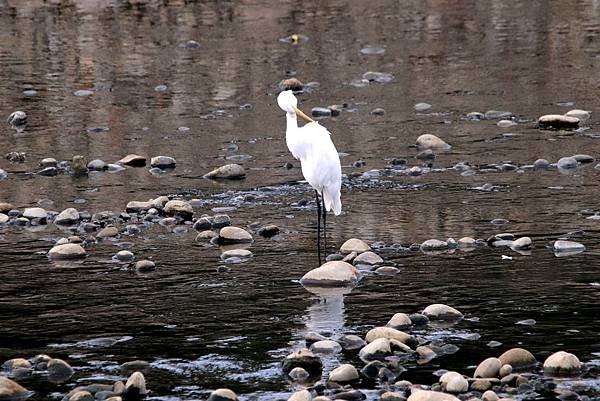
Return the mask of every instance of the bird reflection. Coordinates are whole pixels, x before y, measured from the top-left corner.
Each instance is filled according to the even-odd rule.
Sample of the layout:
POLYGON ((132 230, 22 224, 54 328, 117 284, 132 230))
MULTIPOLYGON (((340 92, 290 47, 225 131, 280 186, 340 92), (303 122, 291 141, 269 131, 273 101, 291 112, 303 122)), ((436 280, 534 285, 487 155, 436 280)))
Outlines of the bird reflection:
POLYGON ((344 295, 349 294, 353 288, 335 288, 307 287, 307 290, 319 296, 316 302, 308 307, 306 315, 304 317, 307 332, 314 332, 334 338, 344 333, 345 318, 344 295))

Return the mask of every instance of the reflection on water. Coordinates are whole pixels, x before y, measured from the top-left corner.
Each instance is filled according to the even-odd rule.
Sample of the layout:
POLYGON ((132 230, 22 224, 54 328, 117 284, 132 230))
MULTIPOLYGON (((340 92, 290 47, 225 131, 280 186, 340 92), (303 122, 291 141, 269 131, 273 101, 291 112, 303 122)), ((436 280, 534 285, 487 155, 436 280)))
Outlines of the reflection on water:
MULTIPOLYGON (((380 1, 336 0, 325 2, 259 1, 135 1, 1 0, 0 5, 0 109, 4 119, 17 109, 28 113, 27 125, 17 130, 1 125, 0 156, 11 151, 27 153, 23 164, 0 159, 0 168, 10 173, 0 184, 0 199, 20 209, 40 204, 57 211, 74 206, 81 212, 124 211, 127 202, 174 194, 197 199, 196 216, 226 207, 234 225, 277 224, 282 234, 271 241, 255 236, 252 259, 219 272, 221 249, 194 241, 195 231, 174 234, 171 227, 139 223, 141 234, 89 246, 89 257, 77 263, 51 263, 43 254, 57 238, 72 234, 55 226, 0 227, 0 361, 44 352, 69 360, 77 368, 75 381, 115 376, 120 363, 142 358, 157 366, 148 373, 148 384, 156 396, 201 397, 211 388, 226 386, 264 400, 287 393, 291 386, 278 372, 278 363, 307 331, 365 334, 367 327, 385 324, 394 313, 421 311, 427 304, 441 302, 455 306, 470 318, 445 332, 461 349, 409 372, 423 384, 435 380, 431 373, 441 367, 463 371, 486 356, 496 356, 509 346, 524 345, 541 359, 561 347, 575 353, 584 361, 597 360, 598 234, 597 220, 587 219, 586 209, 597 212, 598 173, 592 164, 562 175, 558 170, 497 170, 489 164, 527 165, 542 157, 551 162, 579 153, 600 155, 597 88, 600 57, 600 4, 595 0, 540 1, 380 1), (320 121, 332 132, 344 166, 344 215, 328 220, 332 242, 338 245, 352 236, 385 243, 380 255, 400 268, 398 276, 368 276, 349 294, 311 294, 296 283, 315 261, 312 195, 284 144, 285 121, 273 98, 279 80, 293 76, 305 82, 317 81, 316 90, 299 96, 301 109, 345 103, 340 116, 320 121), (173 156, 178 166, 166 174, 151 174, 149 167, 77 177, 35 175, 42 157, 70 160, 78 154, 112 163, 129 153, 173 156), (502 231, 532 237, 535 246, 528 256, 503 248, 427 255, 404 248, 431 238, 487 237, 502 231), (592 110, 592 117, 579 132, 538 131, 532 124, 540 114, 565 112, 572 108, 592 110), (155 274, 132 274, 110 262, 123 241, 139 259, 150 258, 158 264, 155 274), (438 135, 453 146, 425 163, 415 158, 414 140, 423 132, 438 135), (247 168, 246 180, 230 182, 203 180, 202 174, 233 159, 247 168), (587 246, 584 253, 556 259, 548 245, 566 234, 587 246), (490 110, 511 111, 517 124, 503 129, 496 120, 470 121, 465 115, 490 110), (428 173, 416 176, 381 169, 401 160, 428 173), (369 71, 391 74, 393 81, 355 84, 369 71), (474 168, 471 176, 451 167, 463 160, 474 168), (296 33, 304 39, 297 44, 279 40, 296 33), (430 110, 415 111, 415 103, 431 103, 430 110), (515 321, 535 319, 534 326, 515 325, 515 321), (385 50, 369 54, 360 51, 369 46, 385 50), (370 114, 374 108, 385 108, 385 114, 370 114), (495 349, 486 345, 492 340, 503 344, 495 349)), ((38 391, 37 400, 66 389, 32 377, 23 384, 38 391)))

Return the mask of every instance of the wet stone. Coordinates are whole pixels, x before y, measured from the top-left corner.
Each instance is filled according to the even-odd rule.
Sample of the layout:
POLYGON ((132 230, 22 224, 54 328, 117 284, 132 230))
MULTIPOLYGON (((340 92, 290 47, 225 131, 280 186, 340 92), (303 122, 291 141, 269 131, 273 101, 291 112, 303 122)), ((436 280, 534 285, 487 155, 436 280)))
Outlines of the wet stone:
POLYGON ((371 250, 370 246, 365 242, 357 238, 353 238, 346 241, 340 248, 340 252, 345 255, 353 252, 362 253, 371 250))
POLYGON ((381 55, 385 53, 385 48, 374 46, 366 46, 360 50, 361 53, 365 55, 381 55))
POLYGON ((358 281, 358 272, 355 267, 346 262, 340 261, 330 261, 332 262, 327 262, 321 266, 308 272, 301 278, 300 283, 305 286, 331 287, 340 286, 350 286, 355 285, 358 281))
POLYGON ((581 121, 587 120, 591 118, 591 113, 588 111, 577 109, 573 109, 564 114, 566 115, 565 116, 571 117, 575 117, 581 121))
POLYGON ((227 164, 229 165, 222 166, 208 173, 203 176, 204 178, 215 179, 240 179, 244 178, 246 174, 244 169, 241 165, 235 164, 227 164))
POLYGON ((73 91, 73 95, 77 97, 84 97, 91 96, 94 92, 90 90, 78 90, 74 92, 73 91))
POLYGON ((219 229, 231 225, 231 219, 228 215, 224 214, 214 215, 211 221, 211 225, 213 229, 219 229))
POLYGON ((432 149, 447 150, 451 148, 451 146, 441 139, 434 135, 430 134, 423 134, 417 138, 416 143, 417 149, 421 150, 426 149, 432 149))
POLYGON ((322 369, 322 363, 319 357, 307 349, 303 349, 292 353, 287 356, 282 363, 282 368, 285 373, 289 373, 293 368, 300 367, 306 370, 312 376, 310 377, 320 376, 322 369))
POLYGON ((578 127, 580 121, 578 118, 569 116, 553 114, 541 116, 538 120, 538 125, 540 129, 573 129, 578 127))
POLYGON ((47 363, 48 377, 51 382, 60 383, 64 382, 70 379, 74 373, 74 371, 68 363, 61 359, 53 358, 48 361, 47 363))
POLYGON ((558 168, 563 169, 573 169, 578 167, 578 163, 576 159, 572 157, 562 157, 562 158, 558 160, 557 164, 558 168))
POLYGON ((77 223, 80 219, 79 212, 74 208, 67 208, 57 215, 54 219, 54 224, 59 225, 69 225, 77 223))
POLYGON ((167 156, 156 156, 151 158, 151 167, 162 169, 170 169, 175 167, 176 165, 176 161, 174 158, 167 156))
POLYGON ((156 266, 155 263, 149 260, 141 260, 135 263, 135 270, 142 273, 151 272, 156 270, 156 266))
POLYGON ((463 314, 454 308, 444 304, 432 304, 427 307, 423 310, 423 314, 431 320, 441 320, 450 321, 459 320, 463 318, 463 314))
POLYGON ((485 119, 508 119, 512 117, 514 115, 510 112, 506 111, 488 110, 484 115, 485 119))
POLYGON ((427 240, 421 244, 420 249, 423 251, 441 250, 449 248, 447 242, 438 240, 436 239, 429 239, 431 240, 427 240))
POLYGON ((572 158, 576 160, 579 163, 584 164, 591 163, 595 161, 595 159, 593 156, 585 154, 577 154, 572 156, 572 158))
POLYGON ((266 238, 270 238, 278 234, 280 231, 279 227, 275 225, 266 225, 268 226, 261 227, 258 231, 257 233, 261 236, 266 238))
POLYGON ((27 123, 27 115, 25 112, 21 111, 16 111, 12 113, 11 113, 7 119, 7 123, 13 126, 21 126, 27 123))
POLYGON ((73 244, 68 243, 64 244, 55 246, 48 252, 48 256, 52 259, 71 259, 82 258, 86 256, 85 250, 78 244, 73 244))
POLYGON ((165 204, 163 209, 164 213, 170 216, 178 216, 186 220, 191 220, 193 215, 193 209, 189 202, 180 200, 170 200, 165 204))
POLYGON ((129 377, 125 385, 124 394, 125 398, 145 396, 146 394, 146 384, 144 375, 140 372, 136 371, 129 377))
POLYGON ((228 226, 229 227, 224 227, 219 231, 218 242, 222 244, 243 243, 247 243, 253 241, 252 235, 245 230, 238 227, 228 226))
POLYGON ((332 116, 332 112, 331 109, 322 107, 313 107, 311 111, 311 115, 314 117, 328 117, 332 116))
POLYGON ((132 261, 135 257, 133 253, 129 251, 125 250, 124 250, 117 252, 117 254, 115 256, 117 260, 124 262, 128 262, 132 261))
POLYGON ((399 269, 393 266, 382 266, 377 268, 374 272, 377 274, 382 275, 394 275, 399 273, 400 271, 399 269))
POLYGON ((507 364, 513 366, 511 367, 519 369, 527 367, 532 366, 538 362, 533 355, 528 351, 522 348, 513 348, 500 355, 499 359, 503 365, 507 364))
POLYGON ((342 346, 338 342, 328 339, 324 339, 326 340, 321 340, 314 343, 309 347, 311 351, 317 354, 332 354, 341 352, 342 346))
POLYGON ((391 82, 394 78, 393 74, 378 72, 374 72, 370 71, 363 74, 362 78, 371 82, 386 83, 391 82))
POLYGON ((545 169, 549 168, 550 164, 550 162, 544 159, 538 159, 533 163, 534 169, 545 169))
POLYGON ((409 315, 409 319, 411 320, 412 325, 419 326, 424 326, 428 325, 430 321, 428 317, 426 315, 419 313, 414 313, 409 315))
POLYGON ((370 114, 377 116, 381 116, 385 115, 385 109, 381 108, 376 108, 372 110, 370 114))
POLYGON ((428 110, 432 108, 432 105, 430 104, 421 102, 414 105, 414 109, 417 111, 424 111, 428 110))
POLYGON ((84 175, 88 174, 87 161, 85 157, 80 155, 75 155, 77 156, 73 156, 70 166, 71 172, 74 175, 84 175))
POLYGON ((100 239, 115 237, 119 235, 119 229, 113 226, 109 226, 104 228, 95 236, 98 238, 102 238, 100 239))
POLYGON ((293 369, 288 373, 289 377, 296 381, 301 382, 303 382, 307 380, 310 376, 308 372, 304 369, 300 367, 297 367, 293 369))
POLYGON ((144 157, 139 155, 133 154, 128 154, 120 160, 117 163, 128 166, 135 167, 142 167, 146 166, 146 161, 148 160, 144 157))
POLYGON ((558 351, 547 358, 543 364, 544 373, 547 375, 568 376, 578 375, 581 371, 583 365, 575 355, 564 351, 558 351))

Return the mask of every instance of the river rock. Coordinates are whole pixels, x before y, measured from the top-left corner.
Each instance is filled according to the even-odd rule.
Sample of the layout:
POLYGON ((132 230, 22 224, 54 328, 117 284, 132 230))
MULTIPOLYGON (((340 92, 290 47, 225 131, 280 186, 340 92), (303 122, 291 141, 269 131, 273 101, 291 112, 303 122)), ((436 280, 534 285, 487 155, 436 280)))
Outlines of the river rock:
POLYGON ((357 370, 353 365, 349 364, 343 364, 338 367, 332 370, 329 374, 328 380, 339 383, 345 383, 354 381, 359 379, 359 374, 357 370))
POLYGON ((477 367, 474 373, 473 378, 495 378, 497 377, 502 366, 502 362, 498 358, 490 357, 481 362, 477 367))
POLYGON ((98 159, 94 159, 87 164, 87 168, 91 171, 102 171, 107 169, 108 168, 106 163, 102 160, 98 159))
POLYGON ((297 92, 297 91, 301 91, 303 89, 304 85, 301 81, 296 78, 289 78, 279 82, 278 86, 280 91, 291 90, 297 92))
POLYGON ((492 119, 507 119, 512 117, 513 115, 512 113, 508 111, 494 110, 489 110, 485 112, 484 117, 484 118, 489 120, 492 119))
POLYGON ((253 241, 252 235, 244 229, 238 227, 232 226, 223 227, 219 232, 218 242, 222 244, 243 243, 248 243, 253 241))
POLYGON ((289 374, 291 370, 297 367, 300 367, 306 370, 312 377, 316 377, 321 375, 322 367, 322 363, 319 357, 307 349, 303 349, 292 353, 287 356, 282 363, 282 368, 284 372, 289 374))
POLYGON ((1 213, 0 214, 0 224, 4 224, 8 222, 9 220, 9 216, 5 215, 7 214, 1 213))
POLYGON ((0 213, 6 213, 14 209, 13 205, 9 203, 5 202, 0 202, 0 213))
POLYGON ((429 109, 433 106, 430 104, 422 102, 421 102, 414 105, 414 109, 417 111, 424 111, 429 109))
POLYGON ((507 364, 511 365, 513 369, 519 369, 531 366, 537 363, 536 358, 528 351, 522 348, 513 348, 500 355, 499 359, 503 365, 507 364))
POLYGON ((86 256, 86 252, 82 246, 78 244, 67 243, 65 244, 57 245, 50 249, 48 256, 52 259, 71 259, 82 258, 86 256))
POLYGON ((75 155, 72 159, 70 165, 71 170, 74 175, 85 175, 88 173, 87 162, 86 158, 84 156, 80 155, 75 155))
POLYGON ((383 263, 383 259, 378 255, 373 252, 369 251, 367 251, 360 254, 354 258, 353 263, 355 265, 362 264, 373 265, 381 263, 383 263))
POLYGON ((113 226, 107 226, 97 233, 96 237, 101 239, 115 237, 119 235, 119 229, 113 226))
POLYGON ((578 127, 580 120, 576 117, 554 114, 540 116, 538 120, 538 124, 539 128, 546 129, 558 129, 567 128, 572 129, 578 127))
POLYGON ((94 401, 94 396, 88 391, 82 390, 75 391, 75 392, 69 396, 68 401, 94 401))
POLYGON ((27 114, 24 112, 19 110, 12 113, 11 113, 7 119, 7 122, 11 125, 16 127, 19 126, 26 124, 27 120, 27 114))
POLYGON ((74 371, 68 363, 61 359, 55 358, 51 358, 47 363, 48 377, 51 382, 60 383, 64 382, 71 378, 74 373, 74 371))
POLYGON ((292 394, 288 399, 288 401, 312 401, 312 394, 307 390, 301 390, 292 394))
POLYGON ((56 176, 58 173, 58 171, 56 167, 46 167, 36 173, 37 174, 43 176, 56 176))
POLYGON ((428 149, 432 149, 447 150, 451 148, 451 146, 441 139, 434 135, 430 134, 424 134, 419 136, 416 141, 416 145, 418 150, 428 149))
POLYGON ((159 168, 164 169, 175 168, 176 164, 176 160, 174 158, 167 156, 157 156, 151 158, 151 167, 159 168))
POLYGON ((410 317, 407 314, 403 313, 397 313, 392 316, 392 317, 386 326, 396 329, 406 328, 411 326, 412 324, 410 317))
POLYGON ((555 252, 581 252, 585 250, 585 246, 582 244, 574 241, 562 240, 558 240, 553 243, 553 248, 555 252))
POLYGON ((416 341, 414 337, 402 331, 395 329, 391 327, 375 327, 367 332, 365 339, 368 343, 372 342, 379 338, 393 339, 398 341, 404 344, 411 345, 416 345, 416 341))
POLYGON ((469 387, 469 383, 462 375, 457 372, 449 371, 440 377, 440 382, 447 392, 454 393, 462 393, 468 391, 469 387))
POLYGON ((11 371, 13 370, 22 368, 23 369, 28 369, 32 368, 32 366, 31 362, 26 359, 22 358, 16 358, 8 360, 2 364, 2 367, 6 370, 11 371))
POLYGON ((460 401, 458 398, 450 394, 434 391, 426 390, 422 390, 417 388, 413 388, 411 394, 406 401, 460 401))
POLYGON ((462 237, 457 241, 459 249, 460 248, 472 248, 476 247, 476 241, 474 238, 470 237, 462 237))
POLYGON ((382 266, 377 268, 374 272, 375 273, 381 275, 393 275, 398 274, 400 270, 397 268, 393 266, 382 266))
POLYGON ((135 257, 133 253, 130 251, 126 250, 122 250, 118 252, 117 252, 115 256, 116 259, 122 262, 128 262, 133 261, 135 257))
POLYGON ((131 201, 127 203, 126 208, 126 212, 129 213, 136 213, 145 212, 152 208, 153 208, 153 203, 150 201, 131 201))
POLYGON ((300 367, 297 367, 293 369, 288 373, 289 377, 296 381, 301 382, 303 382, 310 377, 309 373, 304 369, 300 367))
POLYGON ((140 372, 136 371, 129 377, 125 385, 124 395, 126 399, 130 397, 134 398, 142 396, 145 396, 146 392, 146 384, 144 375, 140 372))
POLYGON ((447 249, 448 245, 446 241, 443 241, 435 239, 429 239, 422 243, 420 247, 421 251, 430 251, 447 249))
POLYGON ((356 335, 350 334, 346 334, 338 337, 338 342, 342 345, 345 350, 354 350, 362 348, 367 343, 362 338, 356 335))
POLYGON ((470 383, 470 390, 483 392, 492 388, 492 384, 493 385, 491 381, 487 379, 476 379, 470 383))
POLYGON ((325 340, 321 340, 314 343, 309 347, 311 351, 317 354, 332 354, 341 352, 342 346, 338 342, 331 340, 327 339, 325 340))
POLYGON ((507 376, 512 373, 512 366, 509 364, 503 364, 499 371, 499 374, 500 378, 507 376))
POLYGON ((582 164, 586 164, 591 163, 595 161, 595 159, 593 156, 585 154, 576 154, 571 157, 574 159, 579 163, 582 164))
POLYGON ((490 390, 483 392, 481 399, 483 401, 498 401, 499 398, 495 392, 491 390, 490 390))
POLYGON ((321 266, 308 272, 301 278, 300 283, 305 286, 331 287, 332 286, 343 286, 354 285, 358 282, 359 274, 355 267, 346 262, 340 261, 330 261, 332 262, 327 262, 321 266))
POLYGON ((219 214, 214 216, 213 215, 211 222, 211 227, 214 229, 219 229, 230 225, 231 224, 231 220, 229 216, 225 214, 219 214))
POLYGON ((155 263, 149 260, 141 260, 135 263, 135 270, 142 273, 151 272, 156 270, 156 266, 155 263))
POLYGON ((195 239, 196 242, 204 241, 213 239, 214 238, 218 238, 218 234, 214 231, 210 230, 205 230, 200 232, 199 232, 195 239))
POLYGON ((228 164, 215 169, 208 173, 203 176, 204 178, 217 179, 241 179, 245 177, 245 170, 243 166, 236 164, 228 164))
POLYGON ((558 351, 547 358, 543 364, 544 373, 548 375, 570 376, 577 375, 581 372, 582 364, 578 358, 573 354, 563 351, 558 351))
POLYGON ((439 320, 452 321, 459 320, 463 318, 463 314, 456 309, 447 305, 443 304, 432 304, 427 307, 423 310, 423 314, 431 320, 439 320))
POLYGON ((573 109, 564 114, 566 115, 564 116, 573 117, 574 117, 582 121, 590 119, 591 115, 592 114, 588 111, 577 109, 573 109))
POLYGON ((378 359, 382 359, 392 354, 390 342, 387 338, 377 338, 362 348, 359 352, 359 357, 364 360, 367 361, 378 359))
POLYGON ((26 208, 23 213, 23 217, 25 217, 29 219, 34 219, 45 220, 47 217, 47 213, 45 209, 37 207, 32 207, 34 208, 26 208))
POLYGON ((76 208, 67 208, 57 215, 54 220, 54 224, 59 225, 71 225, 76 223, 80 220, 80 216, 76 208))
POLYGON ((270 238, 278 234, 280 231, 279 227, 275 225, 271 224, 262 227, 256 232, 261 236, 266 238, 270 238))
POLYGON ((228 250, 223 252, 220 257, 224 260, 231 257, 242 258, 249 258, 253 256, 252 252, 246 249, 231 249, 233 250, 228 250))
POLYGON ((530 237, 522 237, 512 242, 511 247, 512 249, 519 250, 523 250, 530 249, 532 245, 532 241, 530 237))
POLYGON ((563 157, 558 160, 557 164, 557 168, 565 170, 570 169, 574 169, 578 167, 578 163, 576 159, 572 157, 563 157))
POLYGON ((22 399, 26 398, 29 393, 28 390, 23 387, 16 382, 8 378, 0 376, 0 400, 13 400, 22 399))
POLYGON ((190 203, 185 201, 179 200, 169 200, 164 206, 163 210, 165 214, 172 216, 179 216, 187 220, 191 220, 193 213, 193 209, 190 203))
POLYGON ((147 161, 146 157, 134 154, 128 154, 128 155, 124 157, 120 160, 117 163, 128 166, 135 167, 142 167, 146 166, 147 161))
POLYGON ((371 250, 370 246, 362 240, 356 238, 352 238, 344 242, 344 243, 340 248, 340 253, 345 255, 354 252, 358 254, 371 250))

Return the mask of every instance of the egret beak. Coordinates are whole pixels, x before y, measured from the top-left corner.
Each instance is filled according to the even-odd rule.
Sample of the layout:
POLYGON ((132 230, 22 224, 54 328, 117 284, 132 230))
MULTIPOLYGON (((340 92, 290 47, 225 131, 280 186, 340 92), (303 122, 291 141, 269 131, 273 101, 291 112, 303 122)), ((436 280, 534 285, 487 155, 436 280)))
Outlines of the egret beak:
POLYGON ((315 122, 315 120, 310 117, 300 110, 298 108, 294 107, 294 110, 297 116, 298 116, 309 122, 315 122))

